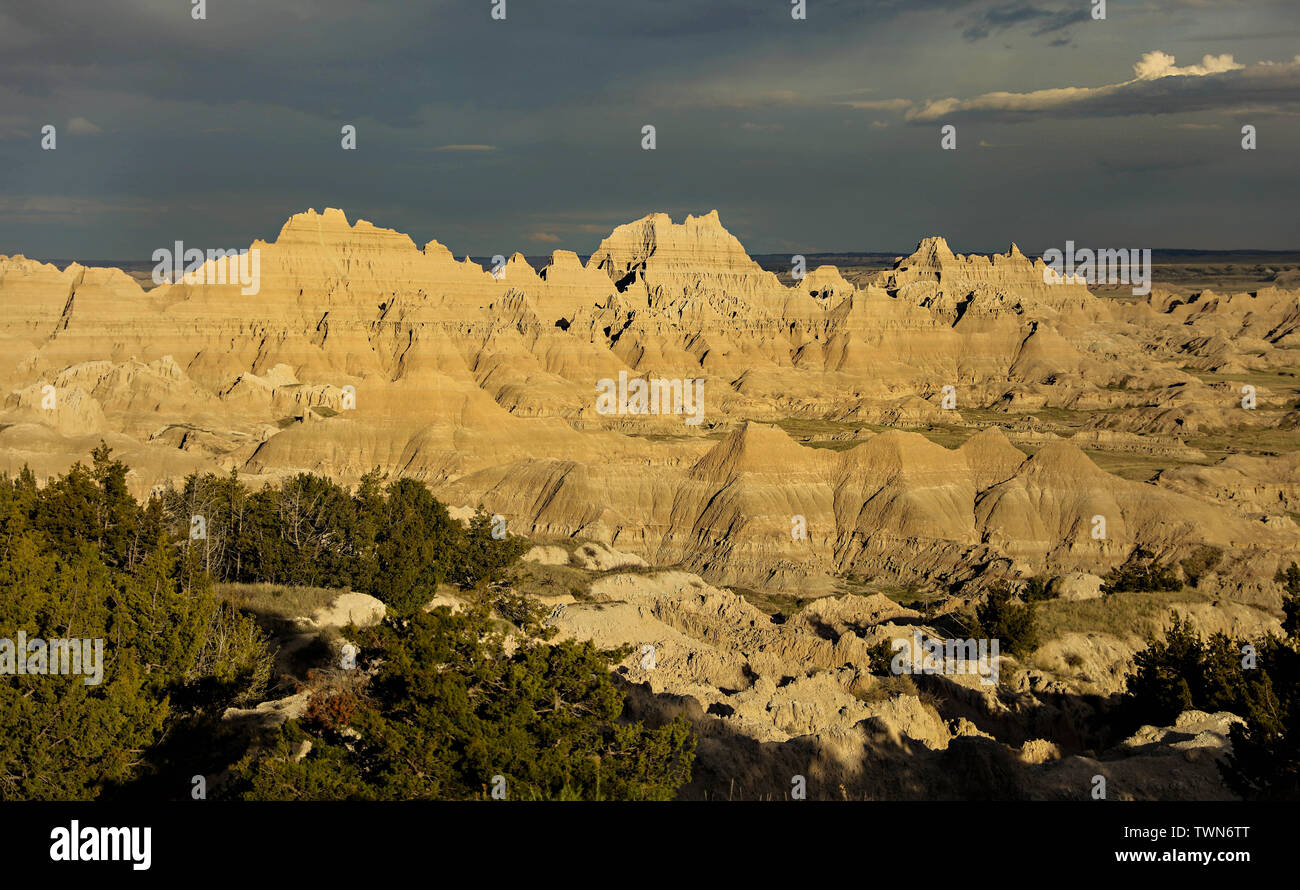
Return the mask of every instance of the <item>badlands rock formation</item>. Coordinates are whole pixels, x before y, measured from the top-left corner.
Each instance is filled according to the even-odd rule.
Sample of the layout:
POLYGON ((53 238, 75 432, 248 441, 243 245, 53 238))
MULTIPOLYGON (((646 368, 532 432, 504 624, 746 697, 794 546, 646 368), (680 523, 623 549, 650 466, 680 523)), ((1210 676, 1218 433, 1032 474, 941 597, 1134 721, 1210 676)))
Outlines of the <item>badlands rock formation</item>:
MULTIPOLYGON (((942 637, 921 615, 882 596, 821 597, 781 624, 739 596, 682 571, 653 574, 610 574, 594 582, 583 602, 559 602, 547 621, 564 638, 589 640, 604 648, 626 647, 632 652, 616 669, 629 686, 632 714, 653 720, 683 714, 695 724, 700 737, 694 782, 682 792, 686 798, 780 799, 788 793, 792 775, 806 777, 809 798, 842 800, 990 798, 1087 799, 1093 776, 1105 775, 1117 799, 1223 799, 1227 797, 1214 762, 1229 747, 1228 727, 1240 717, 1187 711, 1170 727, 1143 726, 1129 738, 1105 738, 1106 721, 1093 712, 1096 702, 1041 683, 1042 673, 1002 656, 1000 686, 986 685, 970 675, 883 676, 870 666, 869 647, 922 632, 926 638, 942 637)), ((1092 672, 1099 691, 1117 691, 1135 645, 1104 638, 1067 640, 1042 653, 1048 662, 1065 651, 1077 667, 1060 673, 1092 672)))
POLYGON ((407 236, 331 210, 295 214, 272 242, 256 241, 261 278, 255 295, 234 284, 172 283, 144 291, 122 271, 0 257, 0 386, 0 468, 13 474, 28 464, 39 478, 64 470, 103 438, 132 467, 131 484, 139 497, 194 472, 237 472, 252 482, 307 470, 353 482, 372 468, 425 480, 446 502, 506 516, 510 531, 543 540, 583 539, 649 564, 681 566, 713 583, 805 593, 831 593, 847 576, 955 584, 982 574, 1104 573, 1139 545, 1171 560, 1207 543, 1225 552, 1218 576, 1244 597, 1263 597, 1276 567, 1300 553, 1295 442, 1300 409, 1284 375, 1300 352, 1300 301, 1295 290, 1176 297, 1157 287, 1139 303, 1100 299, 1082 285, 1045 285, 1041 265, 1016 249, 991 257, 957 255, 935 237, 860 288, 823 266, 790 288, 754 262, 713 212, 678 224, 659 213, 616 228, 587 261, 559 250, 538 270, 516 253, 496 276, 433 240, 421 249, 407 236), (596 398, 602 379, 703 381, 703 424, 686 424, 681 413, 603 413, 596 398), (1102 468, 1116 454, 1153 461, 1139 479, 1102 468), (1228 457, 1214 436, 1249 436, 1257 445, 1228 457), (1243 407, 1243 375, 1252 379, 1254 408, 1243 407))

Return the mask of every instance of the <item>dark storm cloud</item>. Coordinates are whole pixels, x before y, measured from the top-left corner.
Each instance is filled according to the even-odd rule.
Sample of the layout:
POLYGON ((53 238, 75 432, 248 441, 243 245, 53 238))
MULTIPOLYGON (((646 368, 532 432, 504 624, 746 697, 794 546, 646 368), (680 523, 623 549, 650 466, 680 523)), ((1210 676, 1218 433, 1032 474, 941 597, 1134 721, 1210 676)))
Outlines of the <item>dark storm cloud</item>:
MULTIPOLYGON (((1091 225, 1150 218, 1133 210, 1132 181, 1114 195, 1093 188, 1052 210, 1020 187, 1027 168, 1043 182, 1069 182, 1081 168, 1117 176, 1138 139, 1158 154, 1178 155, 1181 141, 1211 133, 1135 123, 1126 131, 1092 123, 1081 141, 1076 120, 1172 110, 1225 109, 1222 84, 1140 84, 1071 108, 999 108, 990 95, 1026 96, 1065 84, 1116 84, 1125 66, 1156 46, 1193 54, 1247 51, 1215 42, 1213 34, 1287 34, 1296 24, 1296 7, 1260 0, 1196 5, 1194 0, 1110 0, 1111 22, 1075 26, 1091 6, 1083 0, 807 0, 807 21, 792 21, 787 0, 508 0, 508 21, 492 21, 490 0, 207 0, 207 21, 193 21, 187 0, 0 0, 0 252, 52 256, 144 256, 176 238, 233 247, 274 234, 293 211, 328 206, 476 255, 557 246, 588 252, 612 226, 655 210, 680 216, 714 209, 751 250, 902 249, 935 232, 970 247, 1002 246, 1068 213, 1072 238, 1091 225), (947 109, 963 121, 962 151, 940 151, 934 108, 947 109), (49 123, 59 127, 58 151, 40 151, 40 130, 49 123), (358 127, 358 151, 340 150, 340 125, 358 127), (640 150, 641 127, 657 126, 657 151, 640 150), (1010 119, 1028 120, 1013 138, 998 129, 1010 119), (996 42, 962 37, 974 27, 996 34, 996 42)), ((1262 140, 1254 175, 1272 179, 1232 238, 1282 238, 1294 169, 1285 160, 1300 124, 1280 115, 1262 140)), ((1225 198, 1190 170, 1182 184, 1204 211, 1179 213, 1162 243, 1213 243, 1225 198)), ((1233 94, 1263 112, 1291 107, 1259 83, 1233 94)), ((1284 38, 1252 40, 1248 63, 1295 54, 1284 38)))
POLYGON ((308 0, 209 0, 206 21, 193 21, 187 0, 104 0, 88 6, 83 0, 7 0, 0 8, 0 22, 10 37, 0 44, 0 79, 32 95, 47 95, 93 77, 99 86, 160 98, 215 102, 256 101, 327 115, 363 104, 371 116, 398 125, 413 125, 415 106, 427 102, 472 103, 479 107, 510 109, 596 91, 610 76, 628 77, 707 57, 719 60, 787 47, 795 37, 817 46, 839 42, 912 8, 968 8, 973 0, 876 0, 813 0, 808 20, 793 26, 785 0, 647 0, 613 3, 602 0, 509 0, 506 22, 490 19, 491 0, 445 0, 441 2, 308 0))
MULTIPOLYGON (((994 5, 976 12, 976 21, 963 30, 963 37, 970 41, 982 40, 995 32, 1032 24, 1031 34, 1041 36, 1061 31, 1079 23, 1090 21, 1090 6, 1074 2, 1062 8, 1050 9, 1029 4, 1012 2, 994 5)), ((1061 45, 1059 41, 1054 41, 1054 45, 1061 45)))

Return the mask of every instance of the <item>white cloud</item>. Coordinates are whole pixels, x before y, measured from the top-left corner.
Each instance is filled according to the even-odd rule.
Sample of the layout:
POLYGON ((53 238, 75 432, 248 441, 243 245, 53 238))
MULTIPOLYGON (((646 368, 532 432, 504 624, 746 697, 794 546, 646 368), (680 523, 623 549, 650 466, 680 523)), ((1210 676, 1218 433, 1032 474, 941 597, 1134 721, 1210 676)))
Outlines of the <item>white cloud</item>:
POLYGON ((1204 55, 1201 65, 1194 65, 1180 68, 1176 66, 1174 56, 1157 50, 1146 53, 1134 66, 1134 72, 1137 80, 1148 80, 1170 76, 1203 76, 1241 69, 1245 66, 1235 62, 1233 54, 1223 54, 1218 56, 1204 55))
POLYGON ((1059 117, 1103 117, 1139 114, 1162 114, 1234 108, 1249 105, 1272 109, 1300 104, 1300 55, 1289 62, 1262 61, 1248 66, 1237 63, 1231 54, 1205 55, 1199 65, 1178 67, 1173 56, 1160 51, 1146 52, 1134 66, 1134 79, 1095 87, 1070 86, 1025 92, 990 92, 968 99, 948 98, 929 101, 906 112, 905 118, 913 122, 934 122, 958 116, 981 116, 1017 120, 1038 114, 1059 117))
POLYGON ((83 117, 78 116, 70 119, 67 126, 68 132, 73 135, 91 135, 101 133, 102 129, 94 123, 83 117))
POLYGON ((54 195, 27 195, 23 196, 0 196, 0 214, 42 222, 54 221, 63 222, 84 222, 86 217, 110 214, 114 216, 131 213, 163 213, 167 211, 167 205, 157 202, 127 198, 111 200, 54 195))
POLYGON ((843 104, 858 110, 880 110, 884 111, 895 110, 905 110, 914 104, 911 100, 899 98, 882 100, 847 100, 843 104))

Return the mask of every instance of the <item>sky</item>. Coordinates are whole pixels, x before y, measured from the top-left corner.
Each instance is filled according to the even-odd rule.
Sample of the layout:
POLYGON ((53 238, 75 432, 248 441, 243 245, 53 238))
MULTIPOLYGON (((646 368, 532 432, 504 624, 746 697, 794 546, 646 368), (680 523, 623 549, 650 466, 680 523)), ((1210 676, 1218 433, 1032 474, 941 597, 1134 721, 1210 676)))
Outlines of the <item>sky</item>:
POLYGON ((291 213, 328 207, 410 234, 417 245, 436 238, 459 255, 542 254, 561 247, 589 255, 613 227, 656 211, 682 218, 714 210, 751 253, 910 250, 921 238, 940 234, 961 251, 1002 251, 1013 241, 1032 254, 1054 246, 1300 249, 1300 0, 1107 0, 1104 20, 1092 17, 1096 0, 806 0, 806 19, 793 18, 794 0, 505 0, 505 19, 492 17, 499 0, 207 0, 199 20, 192 0, 0 0, 0 255, 147 261, 159 246, 233 249, 275 236, 291 213), (941 148, 943 126, 955 126, 956 150, 941 148), (343 126, 356 127, 356 150, 341 147, 343 126), (1255 128, 1256 149, 1241 148, 1246 125, 1255 128), (645 125, 655 126, 655 149, 642 148, 645 125), (55 149, 41 148, 46 125, 55 127, 55 149))

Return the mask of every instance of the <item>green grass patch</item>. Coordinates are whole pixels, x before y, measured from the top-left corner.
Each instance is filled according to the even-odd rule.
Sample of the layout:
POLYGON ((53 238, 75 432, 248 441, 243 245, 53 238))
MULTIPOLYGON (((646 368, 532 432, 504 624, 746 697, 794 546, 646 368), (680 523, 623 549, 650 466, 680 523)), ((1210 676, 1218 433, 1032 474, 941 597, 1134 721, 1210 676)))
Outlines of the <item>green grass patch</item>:
POLYGON ((1259 455, 1292 453, 1296 450, 1297 431, 1265 428, 1255 429, 1236 429, 1229 433, 1220 433, 1188 436, 1184 439, 1188 445, 1199 450, 1216 459, 1238 453, 1259 455))
POLYGON ((1206 465, 1210 461, 1182 461, 1166 456, 1157 456, 1115 451, 1103 451, 1092 448, 1082 449, 1096 465, 1103 470, 1131 481, 1144 482, 1148 480, 1158 472, 1165 469, 1188 464, 1206 465))
POLYGON ((213 588, 218 597, 239 609, 251 612, 261 617, 289 620, 299 617, 309 617, 316 609, 328 606, 345 590, 302 586, 296 586, 267 583, 216 583, 213 588))
POLYGON ((590 600, 590 585, 595 573, 569 565, 552 566, 520 561, 509 570, 508 579, 519 593, 546 598, 551 598, 569 594, 579 601, 590 600))
POLYGON ((770 616, 780 616, 787 619, 797 613, 814 598, 803 598, 783 593, 763 591, 740 587, 729 587, 732 591, 743 598, 752 605, 770 616))
POLYGON ((1280 368, 1252 371, 1242 374, 1225 374, 1206 372, 1191 368, 1182 368, 1182 370, 1197 377, 1207 384, 1224 383, 1247 383, 1274 391, 1300 393, 1300 371, 1295 368, 1280 368))
POLYGON ((1039 603, 1036 615, 1037 625, 1041 638, 1045 640, 1057 639, 1069 632, 1100 632, 1123 638, 1133 634, 1143 638, 1160 630, 1167 624, 1170 609, 1174 604, 1211 601, 1212 597, 1189 587, 1180 591, 1158 592, 1123 592, 1090 600, 1066 601, 1057 599, 1039 603))

